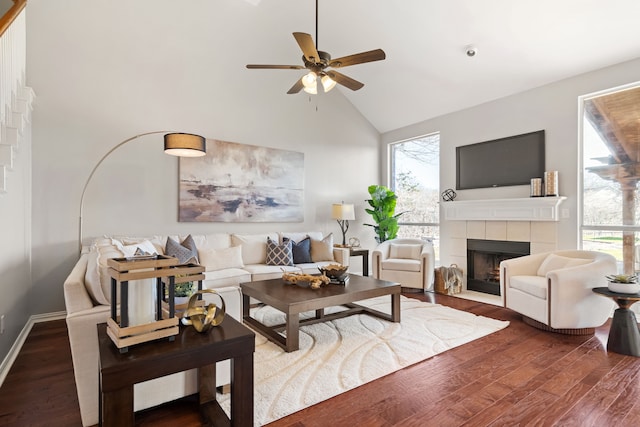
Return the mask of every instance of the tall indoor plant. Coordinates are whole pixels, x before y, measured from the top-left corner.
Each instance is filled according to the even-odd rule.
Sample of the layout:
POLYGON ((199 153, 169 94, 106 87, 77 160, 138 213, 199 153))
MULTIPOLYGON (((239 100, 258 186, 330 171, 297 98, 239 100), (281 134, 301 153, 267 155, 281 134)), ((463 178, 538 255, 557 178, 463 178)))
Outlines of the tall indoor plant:
POLYGON ((394 192, 385 186, 375 185, 368 186, 368 189, 371 199, 366 200, 372 208, 364 210, 371 215, 376 224, 363 224, 373 227, 376 234, 376 241, 379 243, 395 238, 399 229, 398 222, 398 218, 403 213, 395 214, 395 210, 397 198, 394 192))

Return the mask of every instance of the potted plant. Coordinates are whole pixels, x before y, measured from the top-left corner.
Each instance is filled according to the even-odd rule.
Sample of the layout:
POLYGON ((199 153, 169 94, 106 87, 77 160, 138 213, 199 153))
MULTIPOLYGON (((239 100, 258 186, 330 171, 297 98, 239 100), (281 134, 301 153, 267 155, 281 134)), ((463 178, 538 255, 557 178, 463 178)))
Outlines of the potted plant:
POLYGON ((396 238, 399 227, 398 224, 398 218, 404 213, 395 214, 395 210, 397 198, 394 192, 385 186, 375 185, 368 186, 368 189, 371 199, 366 200, 372 208, 364 210, 371 215, 376 224, 364 224, 364 225, 373 227, 376 234, 376 241, 379 243, 396 238))
POLYGON ((174 301, 176 306, 178 305, 187 304, 190 297, 194 292, 194 283, 190 281, 191 282, 177 283, 175 284, 174 293, 174 301))
POLYGON ((609 290, 613 292, 629 294, 634 294, 640 292, 640 285, 637 281, 637 275, 633 274, 631 275, 621 274, 619 275, 609 275, 605 277, 609 280, 608 286, 609 290))

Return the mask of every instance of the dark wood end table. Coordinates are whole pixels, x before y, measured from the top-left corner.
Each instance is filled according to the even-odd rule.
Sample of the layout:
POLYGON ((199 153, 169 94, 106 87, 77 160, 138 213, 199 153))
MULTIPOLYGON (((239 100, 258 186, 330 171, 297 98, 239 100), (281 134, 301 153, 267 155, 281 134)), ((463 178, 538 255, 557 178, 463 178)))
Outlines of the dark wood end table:
POLYGON ((133 394, 134 384, 182 371, 198 368, 199 399, 201 414, 205 421, 205 425, 253 426, 254 397, 253 392, 254 375, 253 370, 253 355, 255 347, 255 334, 230 316, 226 316, 223 322, 206 333, 199 333, 192 327, 181 327, 175 341, 153 341, 137 345, 124 354, 120 353, 106 332, 106 324, 97 324, 99 344, 99 426, 135 426, 133 394), (231 361, 231 414, 230 420, 226 415, 216 400, 215 362, 228 359, 231 361))
POLYGON ((628 308, 640 299, 640 293, 634 294, 628 294, 612 292, 606 287, 599 287, 591 289, 596 293, 603 296, 612 298, 617 304, 619 308, 615 310, 610 329, 607 345, 607 350, 622 354, 640 357, 640 333, 637 321, 634 312, 628 308))
POLYGON ((369 274, 369 267, 368 263, 369 255, 369 250, 367 249, 356 248, 350 247, 350 256, 353 257, 359 256, 362 257, 363 275, 364 276, 368 276, 369 274))

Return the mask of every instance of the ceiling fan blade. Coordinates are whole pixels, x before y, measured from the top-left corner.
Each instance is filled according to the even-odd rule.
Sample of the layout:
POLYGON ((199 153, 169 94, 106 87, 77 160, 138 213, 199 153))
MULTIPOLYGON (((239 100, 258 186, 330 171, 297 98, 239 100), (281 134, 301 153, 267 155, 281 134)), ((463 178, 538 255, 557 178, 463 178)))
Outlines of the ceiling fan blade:
POLYGON ((248 64, 245 68, 252 69, 293 69, 297 70, 300 69, 304 69, 304 67, 303 66, 295 65, 279 65, 257 64, 248 64))
POLYGON ((295 94, 299 92, 303 89, 304 86, 302 82, 302 78, 300 78, 289 90, 287 93, 288 94, 295 94))
POLYGON ((376 61, 380 60, 384 60, 386 56, 385 52, 381 49, 374 50, 346 56, 340 58, 332 59, 328 66, 336 68, 349 66, 364 63, 376 61))
POLYGON ((316 63, 320 61, 320 57, 314 44, 312 36, 308 34, 299 32, 294 32, 293 34, 305 57, 309 62, 316 63))
POLYGON ((331 71, 325 72, 328 76, 338 83, 354 91, 361 89, 365 85, 358 81, 336 71, 331 71))

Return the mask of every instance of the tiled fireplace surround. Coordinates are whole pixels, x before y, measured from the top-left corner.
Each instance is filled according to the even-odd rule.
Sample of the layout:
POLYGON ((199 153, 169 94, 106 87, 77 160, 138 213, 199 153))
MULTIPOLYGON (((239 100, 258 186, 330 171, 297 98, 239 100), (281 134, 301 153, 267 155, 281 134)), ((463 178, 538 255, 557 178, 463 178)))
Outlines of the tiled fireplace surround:
MULTIPOLYGON (((557 238, 557 230, 559 218, 559 206, 565 198, 561 197, 541 198, 504 199, 451 202, 445 204, 444 209, 445 219, 449 221, 450 257, 451 262, 456 264, 464 271, 466 287, 467 259, 467 239, 510 241, 530 242, 530 250, 531 254, 556 250, 558 245, 557 238)), ((494 297, 497 304, 501 305, 502 297, 494 297)))

